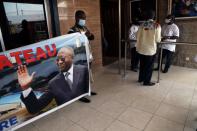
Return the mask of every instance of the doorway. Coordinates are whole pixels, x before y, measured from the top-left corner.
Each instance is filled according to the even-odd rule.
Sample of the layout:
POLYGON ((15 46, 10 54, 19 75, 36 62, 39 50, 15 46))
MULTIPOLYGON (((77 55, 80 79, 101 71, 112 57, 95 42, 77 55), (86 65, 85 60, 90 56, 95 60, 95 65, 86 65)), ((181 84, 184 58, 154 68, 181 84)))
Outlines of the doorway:
MULTIPOLYGON (((101 10, 101 24, 102 44, 102 48, 103 64, 104 66, 112 63, 118 60, 119 48, 119 27, 119 16, 118 8, 119 6, 119 0, 101 0, 100 2, 101 10)), ((142 11, 148 9, 152 9, 156 11, 156 6, 157 0, 148 0, 150 1, 144 0, 121 0, 121 39, 123 39, 127 40, 128 38, 128 33, 131 22, 133 17, 138 17, 139 19, 143 19, 142 12, 142 11)), ((121 43, 121 56, 124 57, 124 43, 121 43)))
POLYGON ((143 11, 150 9, 155 10, 153 11, 157 12, 157 8, 156 3, 157 5, 157 0, 148 0, 150 1, 144 0, 130 0, 130 20, 132 23, 132 18, 138 18, 139 20, 143 20, 143 11))
POLYGON ((118 26, 118 0, 102 0, 100 1, 101 3, 101 23, 102 41, 102 49, 103 61, 103 65, 107 65, 112 63, 117 60, 118 60, 118 37, 119 33, 118 26))

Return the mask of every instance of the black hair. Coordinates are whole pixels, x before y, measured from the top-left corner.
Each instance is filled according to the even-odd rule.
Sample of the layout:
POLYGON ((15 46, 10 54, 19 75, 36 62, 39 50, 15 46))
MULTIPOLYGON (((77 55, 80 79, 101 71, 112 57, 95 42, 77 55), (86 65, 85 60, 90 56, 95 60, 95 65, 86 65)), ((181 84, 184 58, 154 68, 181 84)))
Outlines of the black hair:
POLYGON ((175 16, 171 14, 170 14, 166 16, 167 19, 171 19, 171 23, 174 23, 175 21, 175 16))
POLYGON ((137 18, 133 18, 132 20, 132 24, 135 25, 139 25, 139 19, 137 18))
POLYGON ((150 19, 154 19, 155 15, 155 11, 151 10, 146 10, 144 13, 144 19, 146 20, 150 19))
POLYGON ((75 18, 77 18, 83 15, 84 14, 86 13, 82 10, 77 10, 75 13, 75 18))
POLYGON ((27 28, 28 22, 25 18, 23 21, 22 19, 22 23, 20 24, 22 24, 22 28, 27 28))

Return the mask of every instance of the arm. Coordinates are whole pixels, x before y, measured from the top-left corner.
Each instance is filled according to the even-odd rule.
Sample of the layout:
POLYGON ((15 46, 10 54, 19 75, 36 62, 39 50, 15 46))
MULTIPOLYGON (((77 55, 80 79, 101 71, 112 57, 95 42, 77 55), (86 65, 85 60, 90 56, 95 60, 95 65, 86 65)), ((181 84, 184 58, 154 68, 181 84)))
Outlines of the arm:
POLYGON ((85 34, 87 36, 88 40, 94 40, 94 35, 86 28, 88 27, 84 27, 86 31, 85 34))
MULTIPOLYGON (((136 41, 135 27, 133 26, 131 26, 129 33, 129 40, 132 41, 136 41)), ((137 33, 137 32, 136 31, 136 33, 137 33)))
POLYGON ((180 37, 176 36, 165 36, 161 39, 178 39, 180 37))
POLYGON ((85 34, 88 38, 88 40, 94 40, 94 35, 92 33, 88 32, 85 33, 85 34))
POLYGON ((67 33, 68 34, 76 33, 75 32, 72 28, 70 29, 69 30, 67 33))
POLYGON ((158 24, 157 26, 155 39, 157 43, 158 42, 161 42, 161 26, 158 24))
POLYGON ((34 114, 39 112, 43 109, 51 102, 54 97, 52 93, 49 91, 45 92, 38 100, 33 92, 32 90, 29 95, 25 98, 22 94, 21 96, 22 97, 20 97, 22 101, 25 105, 29 113, 34 114))
POLYGON ((50 102, 53 98, 53 97, 52 93, 48 92, 47 92, 38 99, 36 97, 32 90, 32 89, 29 88, 29 87, 33 80, 33 78, 35 74, 35 72, 30 75, 29 74, 26 66, 24 65, 20 65, 22 66, 19 66, 17 71, 18 81, 20 86, 23 91, 21 95, 21 99, 25 105, 28 111, 33 114, 38 112, 50 103, 50 102), (28 93, 23 93, 28 90, 29 90, 28 93), (24 95, 25 94, 27 95, 24 95))
POLYGON ((163 37, 164 41, 166 39, 178 39, 179 37, 179 30, 178 26, 174 25, 172 29, 173 31, 173 36, 165 36, 163 37))

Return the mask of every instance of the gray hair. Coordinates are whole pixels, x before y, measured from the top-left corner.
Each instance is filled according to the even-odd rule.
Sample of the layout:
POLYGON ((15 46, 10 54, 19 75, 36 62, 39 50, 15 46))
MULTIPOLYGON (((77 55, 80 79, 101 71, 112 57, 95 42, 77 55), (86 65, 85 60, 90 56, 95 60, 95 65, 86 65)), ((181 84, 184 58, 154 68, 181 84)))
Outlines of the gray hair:
POLYGON ((65 46, 61 48, 60 49, 58 52, 58 53, 65 52, 69 52, 72 58, 74 58, 74 52, 73 48, 72 48, 68 46, 65 46))

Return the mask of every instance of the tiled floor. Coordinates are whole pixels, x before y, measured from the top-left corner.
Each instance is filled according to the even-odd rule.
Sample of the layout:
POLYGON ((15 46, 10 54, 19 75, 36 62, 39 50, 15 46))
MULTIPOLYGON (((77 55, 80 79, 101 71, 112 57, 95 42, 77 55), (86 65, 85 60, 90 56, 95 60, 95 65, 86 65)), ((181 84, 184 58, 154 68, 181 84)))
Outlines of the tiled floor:
MULTIPOLYGON (((76 102, 64 108, 30 124, 18 130, 21 131, 194 131, 197 127, 197 70, 179 67, 172 67, 168 74, 161 74, 161 79, 160 83, 152 87, 147 87, 140 85, 137 81, 138 73, 128 71, 126 79, 122 79, 121 75, 118 75, 118 70, 116 69, 116 65, 112 65, 99 70, 95 75, 94 89, 99 95, 91 97, 92 102, 88 104, 76 102)), ((156 81, 157 76, 157 72, 154 72, 153 81, 156 81)))

